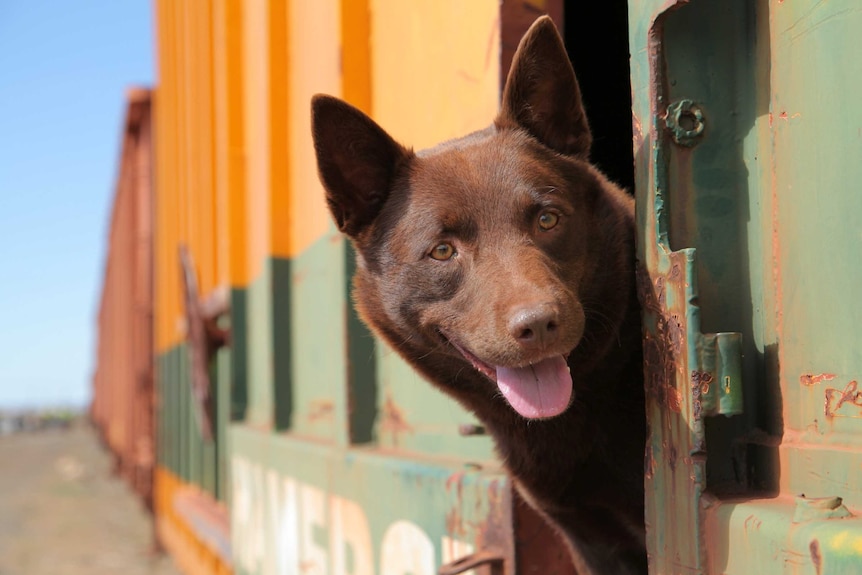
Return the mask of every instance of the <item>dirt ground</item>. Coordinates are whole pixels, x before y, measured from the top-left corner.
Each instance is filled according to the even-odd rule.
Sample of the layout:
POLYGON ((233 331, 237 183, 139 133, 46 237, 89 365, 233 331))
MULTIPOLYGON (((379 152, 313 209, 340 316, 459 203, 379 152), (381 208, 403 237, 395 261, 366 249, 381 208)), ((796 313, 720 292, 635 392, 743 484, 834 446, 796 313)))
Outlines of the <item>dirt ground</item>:
POLYGON ((110 460, 90 428, 82 423, 67 430, 49 430, 0 436, 0 575, 111 575, 121 573, 125 575, 180 575, 169 557, 151 553, 151 522, 143 507, 126 485, 110 474, 110 460))

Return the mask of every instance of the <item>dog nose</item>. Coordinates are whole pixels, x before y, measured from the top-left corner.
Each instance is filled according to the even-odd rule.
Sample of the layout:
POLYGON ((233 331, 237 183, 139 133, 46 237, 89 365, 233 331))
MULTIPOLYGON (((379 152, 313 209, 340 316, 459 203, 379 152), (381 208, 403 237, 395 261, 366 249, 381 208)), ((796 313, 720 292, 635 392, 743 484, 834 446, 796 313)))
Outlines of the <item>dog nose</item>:
POLYGON ((546 348, 555 342, 558 336, 559 329, 559 315, 555 306, 548 304, 517 309, 511 316, 508 325, 510 333, 519 344, 528 349, 542 349, 546 348))

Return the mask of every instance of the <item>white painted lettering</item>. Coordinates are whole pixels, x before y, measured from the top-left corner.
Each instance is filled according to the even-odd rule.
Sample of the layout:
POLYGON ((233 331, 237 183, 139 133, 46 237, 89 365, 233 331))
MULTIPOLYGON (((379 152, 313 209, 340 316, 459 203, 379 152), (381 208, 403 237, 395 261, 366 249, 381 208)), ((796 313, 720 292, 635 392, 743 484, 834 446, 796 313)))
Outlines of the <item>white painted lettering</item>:
POLYGON ((425 532, 417 525, 408 521, 402 520, 394 523, 389 527, 384 535, 381 547, 381 575, 435 575, 434 545, 425 532))

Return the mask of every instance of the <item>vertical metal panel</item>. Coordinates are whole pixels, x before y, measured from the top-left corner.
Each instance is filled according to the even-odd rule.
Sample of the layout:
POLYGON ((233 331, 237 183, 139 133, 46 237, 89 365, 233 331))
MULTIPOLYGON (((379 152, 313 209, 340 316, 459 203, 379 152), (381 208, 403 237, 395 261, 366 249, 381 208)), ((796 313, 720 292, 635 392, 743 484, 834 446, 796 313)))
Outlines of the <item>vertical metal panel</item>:
POLYGON ((640 258, 644 266, 641 282, 646 322, 646 367, 650 437, 647 455, 647 523, 651 573, 855 573, 862 569, 862 522, 849 516, 859 504, 859 464, 862 450, 852 383, 862 360, 851 336, 859 315, 845 308, 858 271, 843 269, 839 262, 859 259, 861 242, 851 240, 853 226, 838 219, 862 208, 845 183, 858 180, 861 115, 849 95, 860 77, 836 63, 835 54, 858 52, 858 11, 847 2, 716 1, 668 2, 632 0, 630 10, 640 258), (744 413, 731 420, 708 420, 702 393, 711 382, 698 371, 704 328, 744 333, 744 413), (682 118, 678 110, 698 110, 682 118), (700 136, 691 128, 704 124, 700 136))
MULTIPOLYGON (((418 149, 483 128, 490 124, 497 111, 500 85, 500 3, 494 0, 466 4, 455 1, 409 3, 385 0, 371 0, 372 107, 375 119, 398 140, 418 149)), ((481 461, 493 459, 491 441, 486 437, 463 438, 458 435, 458 425, 475 422, 456 402, 425 383, 414 371, 384 345, 378 345, 376 360, 378 380, 376 435, 385 447, 430 453, 455 453, 481 461)))
POLYGON ((156 1, 157 49, 159 77, 155 118, 156 132, 156 259, 155 354, 161 393, 159 400, 160 502, 159 532, 168 549, 193 571, 206 564, 211 572, 226 569, 230 559, 220 557, 201 531, 206 529, 177 509, 191 483, 205 505, 218 510, 217 497, 223 494, 225 408, 230 414, 231 400, 224 400, 224 377, 214 372, 212 393, 218 397, 215 407, 221 430, 216 429, 216 444, 203 439, 196 418, 197 409, 190 388, 190 364, 185 340, 188 331, 182 299, 178 253, 180 245, 187 247, 198 267, 194 271, 201 293, 195 296, 203 298, 221 286, 231 285, 242 291, 245 272, 245 238, 242 116, 231 112, 242 106, 242 84, 233 84, 242 74, 241 50, 220 50, 221 46, 237 47, 242 13, 240 0, 201 1, 190 0, 183 2, 156 1))
POLYGON ((152 196, 150 178, 151 137, 150 92, 144 89, 130 89, 127 94, 127 107, 119 158, 119 166, 110 225, 98 319, 98 342, 91 414, 107 445, 115 455, 116 469, 142 497, 149 507, 152 495, 152 478, 154 462, 153 425, 154 381, 151 367, 152 351, 153 292, 152 285, 152 196))
POLYGON ((862 198, 857 192, 862 167, 858 160, 862 151, 862 114, 852 93, 862 84, 862 61, 839 56, 859 53, 862 44, 858 32, 862 19, 859 3, 845 0, 826 3, 802 2, 772 6, 772 97, 771 101, 774 213, 778 228, 773 239, 779 313, 774 319, 781 343, 778 350, 788 439, 782 452, 790 466, 782 468, 782 487, 791 490, 837 490, 851 506, 862 506, 862 485, 858 471, 862 462, 862 402, 856 384, 862 377, 862 350, 858 334, 862 316, 862 307, 854 303, 862 277, 862 270, 851 264, 862 256, 862 244, 853 216, 862 213, 862 198), (818 472, 810 474, 790 473, 795 465, 802 465, 811 456, 818 472), (827 464, 840 458, 851 472, 845 472, 827 464), (808 453, 807 444, 817 444, 823 457, 808 453), (855 453, 844 453, 852 445, 855 453))
MULTIPOLYGON (((395 545, 387 527, 399 525, 429 545, 420 545, 429 569, 481 545, 502 545, 508 566, 514 565, 511 488, 495 462, 488 437, 460 437, 456 426, 472 418, 375 346, 348 307, 349 252, 329 221, 311 151, 308 106, 312 92, 341 93, 416 147, 485 126, 496 112, 500 81, 500 6, 490 1, 466 8, 458 3, 415 3, 332 1, 322 3, 224 0, 214 3, 158 1, 160 72, 159 88, 157 353, 161 368, 164 460, 169 468, 160 470, 160 530, 177 557, 200 557, 196 544, 215 550, 187 513, 185 484, 193 483, 227 499, 234 516, 241 518, 245 504, 261 505, 272 482, 281 489, 292 478, 304 483, 312 504, 303 499, 299 516, 313 518, 300 532, 276 532, 257 524, 234 530, 236 558, 241 572, 278 568, 280 546, 297 546, 301 553, 288 560, 311 558, 346 567, 345 547, 324 548, 321 539, 359 536, 338 518, 368 517, 371 547, 349 547, 354 567, 404 564, 410 546, 395 545), (231 349, 219 353, 216 362, 216 445, 203 445, 193 420, 176 251, 180 244, 188 245, 199 265, 199 282, 205 291, 227 281, 231 290, 231 349), (246 475, 223 476, 225 461, 241 467, 252 460, 259 471, 246 475), (381 484, 393 497, 384 510, 378 503, 381 484), (243 419, 231 425, 227 439, 224 432, 229 417, 243 419), (445 93, 445 98, 429 98, 428 88, 445 93), (401 86, 403 95, 388 101, 386 96, 401 86), (422 99, 408 105, 405 100, 419 93, 422 99), (445 44, 436 38, 457 31, 445 44), (425 451, 421 462, 408 452, 425 451), (398 458, 385 449, 398 445, 398 458)), ((278 500, 269 511, 289 512, 278 500)))

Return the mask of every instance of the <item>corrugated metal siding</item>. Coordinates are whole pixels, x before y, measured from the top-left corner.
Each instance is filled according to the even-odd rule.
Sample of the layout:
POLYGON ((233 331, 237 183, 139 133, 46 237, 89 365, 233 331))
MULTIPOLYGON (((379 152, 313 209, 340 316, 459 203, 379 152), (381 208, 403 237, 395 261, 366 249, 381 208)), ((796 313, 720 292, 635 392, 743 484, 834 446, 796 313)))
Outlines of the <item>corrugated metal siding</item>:
POLYGON ((91 415, 108 447, 115 454, 117 470, 149 504, 152 490, 152 477, 155 460, 153 411, 154 403, 152 328, 153 316, 152 260, 151 117, 150 91, 142 89, 128 91, 128 100, 114 201, 108 236, 108 245, 98 319, 98 343, 91 415))
MULTIPOLYGON (((432 535, 432 559, 437 563, 481 539, 483 521, 497 521, 511 533, 510 485, 498 472, 488 437, 460 437, 457 424, 473 421, 459 406, 430 388, 389 352, 375 344, 348 304, 352 254, 331 222, 317 176, 310 131, 310 97, 319 91, 341 96, 368 112, 400 138, 418 147, 486 126, 497 110, 501 80, 501 6, 497 0, 459 1, 338 0, 156 1, 159 82, 156 92, 156 148, 155 353, 159 392, 159 526, 166 544, 191 572, 205 572, 202 564, 254 573, 278 557, 277 526, 246 512, 264 504, 286 518, 291 503, 273 481, 294 482, 339 508, 360 509, 370 522, 369 543, 378 549, 387 525, 411 518, 432 535), (230 291, 230 346, 217 352, 211 370, 216 397, 216 437, 206 442, 196 426, 178 257, 181 244, 193 254, 202 297, 223 286, 230 291), (201 506, 216 511, 226 504, 232 512, 234 547, 229 554, 207 539, 187 511, 201 506), (471 486, 470 496, 449 501, 442 486, 440 506, 424 510, 422 489, 392 474, 395 468, 405 478, 427 474, 430 484, 471 486), (325 479, 336 470, 382 478, 378 487, 325 479), (384 448, 390 456, 362 458, 356 468, 351 449, 384 448), (478 461, 488 469, 462 471, 463 463, 478 461), (402 494, 381 508, 381 492, 402 494), (447 505, 465 524, 447 522, 447 505), (430 468, 418 464, 416 452, 435 462, 430 468)), ((305 539, 289 562, 331 561, 333 572, 343 568, 336 542, 327 555, 305 539)), ((335 537, 344 527, 335 516, 324 516, 319 526, 335 537)), ((561 10, 558 2, 531 2, 520 10, 561 10)), ((377 566, 382 559, 369 549, 364 557, 377 566)))

